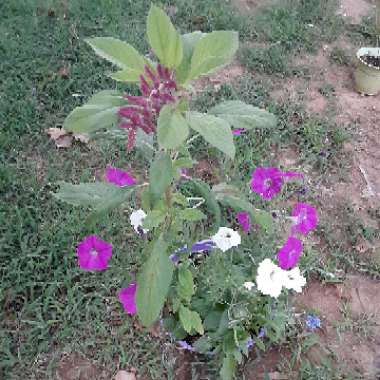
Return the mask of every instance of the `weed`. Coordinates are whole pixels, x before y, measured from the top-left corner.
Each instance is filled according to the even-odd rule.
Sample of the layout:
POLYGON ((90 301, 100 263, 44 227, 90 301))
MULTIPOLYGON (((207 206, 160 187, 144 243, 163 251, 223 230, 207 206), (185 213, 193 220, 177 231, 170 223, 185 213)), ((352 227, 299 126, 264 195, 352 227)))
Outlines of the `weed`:
POLYGON ((330 62, 333 63, 344 66, 349 66, 351 63, 351 58, 344 49, 338 47, 334 47, 331 51, 329 57, 330 62))

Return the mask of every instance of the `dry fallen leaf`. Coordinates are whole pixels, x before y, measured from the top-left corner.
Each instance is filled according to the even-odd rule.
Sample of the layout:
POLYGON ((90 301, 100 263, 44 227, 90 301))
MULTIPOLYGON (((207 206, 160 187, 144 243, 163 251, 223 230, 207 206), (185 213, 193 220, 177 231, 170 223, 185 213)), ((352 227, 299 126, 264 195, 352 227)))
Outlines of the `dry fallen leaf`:
POLYGON ((135 373, 131 372, 123 371, 125 370, 119 370, 116 375, 114 380, 136 380, 136 376, 135 373))
POLYGON ((160 321, 156 321, 149 329, 149 332, 151 336, 156 337, 156 338, 160 336, 161 328, 161 326, 160 321))
POLYGON ((79 141, 85 144, 89 144, 88 143, 90 139, 89 135, 85 134, 73 134, 75 140, 79 141))
POLYGON ((74 139, 83 143, 86 144, 89 142, 89 136, 85 134, 72 134, 68 132, 62 128, 50 128, 46 130, 46 132, 55 143, 56 147, 59 148, 67 148, 71 147, 74 137, 74 139))

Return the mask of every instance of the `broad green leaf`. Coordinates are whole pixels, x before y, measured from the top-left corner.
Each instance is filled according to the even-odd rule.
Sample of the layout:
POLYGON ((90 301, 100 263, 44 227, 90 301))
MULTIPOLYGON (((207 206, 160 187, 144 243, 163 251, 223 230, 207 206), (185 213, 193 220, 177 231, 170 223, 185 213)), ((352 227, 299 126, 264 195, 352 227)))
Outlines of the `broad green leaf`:
POLYGON ((158 142, 160 147, 168 149, 174 149, 180 146, 187 138, 189 134, 189 128, 186 120, 179 111, 175 109, 170 105, 165 105, 162 109, 159 115, 157 124, 157 128, 158 142))
POLYGON ((261 128, 274 128, 276 125, 276 117, 272 114, 264 110, 245 103, 240 101, 227 101, 215 106, 207 112, 225 120, 230 123, 233 127, 246 129, 261 128))
POLYGON ((174 193, 172 196, 173 202, 183 206, 187 206, 188 204, 187 198, 182 194, 180 193, 174 193))
POLYGON ((183 57, 182 61, 180 65, 176 70, 176 80, 181 84, 186 82, 188 78, 191 66, 191 61, 193 53, 194 48, 196 44, 205 34, 199 31, 196 31, 191 33, 185 34, 181 36, 182 40, 183 48, 183 57))
POLYGON ((180 218, 184 220, 191 221, 196 222, 194 221, 199 221, 206 218, 206 216, 203 212, 198 209, 192 208, 186 208, 188 209, 180 210, 179 215, 180 218))
POLYGON ((136 304, 139 316, 144 326, 149 327, 158 317, 164 304, 171 283, 173 272, 173 265, 167 254, 167 243, 160 237, 159 239, 148 246, 148 252, 150 255, 138 276, 137 281, 136 304))
POLYGON ((234 158, 235 154, 235 149, 232 132, 229 124, 224 120, 216 117, 212 115, 204 114, 196 112, 187 112, 187 118, 188 122, 191 128, 197 132, 209 143, 224 153, 232 159, 234 158))
POLYGON ((189 75, 189 79, 194 79, 202 75, 210 73, 229 62, 237 51, 239 43, 238 38, 238 33, 230 31, 214 31, 203 36, 195 45, 191 61, 191 67, 189 75))
POLYGON ((175 168, 192 168, 194 163, 192 159, 185 157, 181 157, 183 158, 179 158, 174 161, 173 166, 175 168))
POLYGON ((112 184, 103 182, 74 184, 64 182, 60 182, 60 188, 58 192, 53 194, 57 199, 75 206, 91 207, 96 210, 103 210, 119 204, 125 201, 129 196, 131 192, 131 189, 121 188, 112 184))
POLYGON ((183 327, 187 333, 192 334, 192 330, 194 330, 203 336, 204 330, 201 319, 199 315, 196 311, 192 311, 188 308, 183 305, 182 304, 179 310, 179 317, 183 327))
POLYGON ((223 364, 221 369, 220 371, 220 375, 222 380, 230 380, 234 379, 237 363, 235 359, 233 354, 227 354, 223 360, 223 364))
POLYGON ((137 131, 136 135, 135 146, 139 152, 147 162, 151 163, 153 158, 154 152, 154 139, 152 134, 148 134, 144 132, 140 127, 137 131))
POLYGON ((199 193, 205 200, 205 204, 207 207, 208 211, 214 215, 214 220, 213 227, 216 232, 221 224, 221 210, 214 193, 210 189, 209 185, 204 181, 192 179, 191 183, 195 188, 196 193, 199 193))
POLYGON ((140 76, 142 73, 142 71, 134 70, 129 68, 119 71, 118 71, 109 75, 111 78, 117 81, 126 82, 139 82, 140 80, 140 76))
POLYGON ((194 285, 193 278, 191 271, 187 268, 185 268, 181 267, 178 272, 178 280, 177 289, 179 297, 188 302, 190 302, 191 298, 194 294, 195 293, 194 289, 194 285))
POLYGON ((118 116, 117 113, 120 107, 127 103, 119 92, 105 90, 96 94, 89 100, 87 104, 76 108, 69 114, 64 122, 64 129, 76 133, 87 133, 106 128, 110 128, 117 124, 118 120, 118 116))
POLYGON ((103 58, 116 65, 122 69, 129 69, 136 72, 142 73, 144 70, 144 66, 146 62, 143 56, 140 55, 136 49, 127 43, 118 39, 111 37, 97 37, 91 38, 85 40, 93 49, 99 56, 103 58))
POLYGON ((158 7, 152 4, 148 15, 147 24, 147 33, 149 42, 154 52, 162 64, 170 68, 175 68, 180 65, 183 55, 182 42, 181 37, 171 22, 169 17, 158 7))
POLYGON ((164 153, 159 153, 157 158, 152 164, 150 168, 150 179, 149 177, 150 186, 149 184, 151 194, 155 199, 159 199, 166 190, 171 183, 173 177, 173 173, 172 162, 168 154, 164 153))
POLYGON ((162 210, 154 210, 150 212, 149 211, 143 222, 143 228, 150 230, 157 227, 164 222, 164 221, 166 217, 166 212, 162 210))
POLYGON ((245 211, 249 213, 253 221, 258 224, 266 230, 271 230, 273 222, 271 215, 267 211, 263 210, 256 209, 240 191, 240 190, 233 186, 224 183, 220 183, 222 184, 215 185, 212 190, 217 200, 224 205, 232 208, 239 211, 245 211))

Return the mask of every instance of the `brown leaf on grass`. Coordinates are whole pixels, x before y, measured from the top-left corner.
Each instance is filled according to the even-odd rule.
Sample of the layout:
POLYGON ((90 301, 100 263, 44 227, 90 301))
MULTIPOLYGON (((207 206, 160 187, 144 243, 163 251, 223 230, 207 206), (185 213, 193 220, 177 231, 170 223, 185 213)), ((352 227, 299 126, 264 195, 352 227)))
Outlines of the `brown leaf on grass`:
POLYGON ((128 372, 123 370, 119 370, 116 375, 114 380, 136 380, 136 376, 134 372, 128 372))
POLYGON ((85 144, 88 144, 90 139, 89 135, 87 134, 73 134, 74 139, 81 142, 85 144))
POLYGON ((89 136, 85 134, 72 134, 62 128, 50 128, 46 130, 46 132, 54 142, 57 148, 67 148, 71 147, 74 137, 74 139, 83 143, 86 144, 89 142, 89 136))

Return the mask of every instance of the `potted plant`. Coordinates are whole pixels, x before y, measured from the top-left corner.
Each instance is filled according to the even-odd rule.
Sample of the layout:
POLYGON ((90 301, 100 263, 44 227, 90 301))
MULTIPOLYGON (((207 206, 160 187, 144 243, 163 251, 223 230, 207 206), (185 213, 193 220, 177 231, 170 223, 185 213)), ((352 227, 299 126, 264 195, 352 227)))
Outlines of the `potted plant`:
POLYGON ((377 1, 376 16, 376 28, 378 35, 377 47, 364 47, 359 49, 357 53, 358 64, 354 75, 355 77, 355 83, 357 91, 363 94, 370 95, 377 95, 380 90, 380 49, 379 45, 380 31, 380 0, 377 1))

